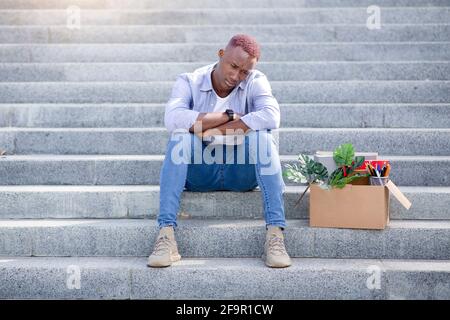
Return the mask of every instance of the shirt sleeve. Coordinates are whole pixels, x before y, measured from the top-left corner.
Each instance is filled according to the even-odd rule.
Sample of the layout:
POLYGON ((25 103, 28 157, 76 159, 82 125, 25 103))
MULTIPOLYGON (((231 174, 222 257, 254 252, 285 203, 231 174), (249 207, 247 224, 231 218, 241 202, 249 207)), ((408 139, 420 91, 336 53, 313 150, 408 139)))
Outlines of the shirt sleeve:
POLYGON ((195 122, 200 112, 189 109, 192 99, 192 92, 185 75, 183 75, 178 76, 172 90, 170 98, 166 105, 165 110, 164 122, 167 129, 170 132, 180 129, 184 129, 188 130, 195 122))
POLYGON ((277 129, 280 125, 280 110, 278 102, 272 94, 272 89, 265 75, 254 79, 249 92, 250 96, 250 100, 253 105, 253 111, 240 118, 250 129, 254 130, 277 129))

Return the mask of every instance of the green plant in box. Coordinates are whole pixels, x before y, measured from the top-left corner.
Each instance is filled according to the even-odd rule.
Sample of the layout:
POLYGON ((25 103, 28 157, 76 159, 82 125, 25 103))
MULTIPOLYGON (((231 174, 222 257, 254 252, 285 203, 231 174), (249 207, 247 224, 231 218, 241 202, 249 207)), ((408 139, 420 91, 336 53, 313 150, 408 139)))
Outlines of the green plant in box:
POLYGON ((347 144, 343 144, 336 149, 333 154, 333 158, 335 162, 338 167, 330 176, 328 182, 328 186, 332 187, 343 188, 346 184, 350 183, 354 180, 368 175, 351 175, 355 169, 363 165, 365 157, 361 156, 356 156, 352 144, 347 144))
POLYGON ((338 168, 329 175, 327 169, 320 163, 315 161, 305 154, 300 154, 298 158, 298 164, 293 165, 289 164, 285 165, 287 169, 283 172, 283 176, 292 181, 298 183, 307 183, 308 185, 304 192, 296 203, 296 206, 300 202, 312 183, 318 183, 320 187, 324 189, 339 188, 344 188, 346 184, 350 183, 354 180, 363 177, 368 176, 368 174, 363 175, 359 174, 353 174, 356 168, 360 167, 364 162, 364 157, 360 156, 355 157, 354 149, 352 144, 341 144, 333 153, 333 158, 338 168))

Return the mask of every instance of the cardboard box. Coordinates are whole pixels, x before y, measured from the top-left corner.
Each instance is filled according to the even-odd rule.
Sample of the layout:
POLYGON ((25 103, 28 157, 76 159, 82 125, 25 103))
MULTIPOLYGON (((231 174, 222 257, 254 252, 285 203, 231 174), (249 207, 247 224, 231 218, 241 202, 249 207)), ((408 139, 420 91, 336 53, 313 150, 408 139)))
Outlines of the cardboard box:
POLYGON ((330 190, 325 190, 316 184, 312 184, 310 190, 310 227, 317 227, 344 228, 371 229, 376 229, 380 230, 385 228, 389 222, 389 212, 390 196, 388 188, 384 186, 361 185, 351 184, 346 185, 343 189, 334 188, 330 190))
MULTIPOLYGON (((310 192, 310 227, 317 227, 340 228, 371 229, 382 230, 389 224, 390 193, 407 209, 411 208, 411 203, 394 183, 389 178, 384 186, 376 185, 370 185, 370 181, 369 177, 363 177, 355 180, 341 189, 335 188, 328 190, 322 189, 319 185, 315 184, 311 185, 310 192)), ((314 156, 314 160, 323 164, 327 169, 329 173, 333 172, 337 167, 333 158, 333 152, 329 151, 317 151, 314 156)), ((378 160, 378 153, 374 152, 355 152, 355 156, 365 156, 365 162, 361 167, 357 169, 349 175, 360 174, 367 174, 366 163, 381 161, 380 165, 390 161, 386 160, 378 160)))

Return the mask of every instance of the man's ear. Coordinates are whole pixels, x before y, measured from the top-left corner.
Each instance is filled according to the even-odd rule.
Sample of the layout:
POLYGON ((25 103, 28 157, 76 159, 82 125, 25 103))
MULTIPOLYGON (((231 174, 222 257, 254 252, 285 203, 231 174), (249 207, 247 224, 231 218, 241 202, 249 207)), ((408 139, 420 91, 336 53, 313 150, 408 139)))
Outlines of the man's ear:
POLYGON ((224 54, 224 50, 222 49, 221 48, 218 52, 218 57, 221 58, 222 58, 224 54))

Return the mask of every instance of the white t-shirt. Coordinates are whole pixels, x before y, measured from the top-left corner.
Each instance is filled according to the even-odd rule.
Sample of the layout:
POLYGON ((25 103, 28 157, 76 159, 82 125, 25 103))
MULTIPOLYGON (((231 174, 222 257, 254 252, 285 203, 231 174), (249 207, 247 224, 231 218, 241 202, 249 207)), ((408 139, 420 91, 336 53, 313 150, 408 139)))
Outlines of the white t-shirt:
MULTIPOLYGON (((223 144, 228 145, 238 145, 242 143, 244 139, 244 135, 215 135, 205 139, 206 141, 213 145, 223 144)), ((216 95, 217 101, 216 99, 216 104, 214 107, 213 112, 223 112, 227 109, 231 109, 228 103, 229 97, 230 99, 231 94, 230 94, 223 98, 219 97, 215 91, 213 90, 216 95)))
POLYGON ((213 112, 223 112, 227 109, 229 109, 228 101, 231 95, 232 94, 229 94, 225 97, 223 98, 218 96, 216 92, 213 90, 217 98, 215 108, 214 106, 213 112))

